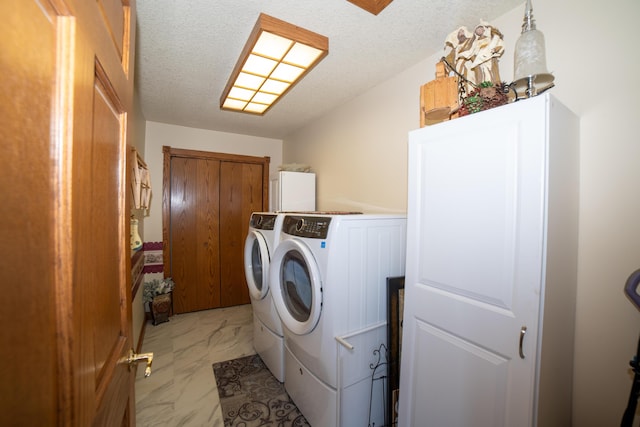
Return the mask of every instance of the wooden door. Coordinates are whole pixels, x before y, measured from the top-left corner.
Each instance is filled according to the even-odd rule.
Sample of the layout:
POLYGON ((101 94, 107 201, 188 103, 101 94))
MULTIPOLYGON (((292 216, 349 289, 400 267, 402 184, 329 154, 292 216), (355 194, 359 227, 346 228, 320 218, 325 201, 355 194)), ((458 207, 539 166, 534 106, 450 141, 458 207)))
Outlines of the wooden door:
POLYGON ((28 0, 0 3, 3 24, 0 28, 2 42, 1 121, 3 166, 0 170, 0 183, 3 193, 0 268, 4 281, 1 342, 2 410, 7 425, 113 426, 134 424, 133 372, 122 361, 132 346, 130 260, 126 190, 127 118, 132 109, 135 8, 132 0, 28 0))
POLYGON ((250 303, 243 266, 244 246, 251 212, 263 210, 268 204, 267 191, 269 158, 224 154, 164 147, 163 222, 163 230, 165 275, 172 277, 176 285, 174 292, 174 310, 179 313, 250 303))
POLYGON ((250 303, 250 298, 244 270, 244 245, 248 230, 251 213, 266 210, 267 202, 264 201, 264 191, 265 186, 264 173, 265 166, 261 164, 232 162, 223 162, 221 166, 220 185, 220 212, 221 270, 221 306, 230 306, 250 303))
POLYGON ((173 156, 171 160, 171 197, 170 218, 171 275, 176 285, 174 292, 174 308, 176 313, 180 313, 220 307, 220 273, 219 230, 219 178, 220 162, 213 159, 173 156))
POLYGON ((545 219, 545 111, 527 109, 525 102, 415 131, 409 137, 409 185, 407 259, 399 418, 399 426, 532 426, 534 416, 540 298, 542 292, 545 219))

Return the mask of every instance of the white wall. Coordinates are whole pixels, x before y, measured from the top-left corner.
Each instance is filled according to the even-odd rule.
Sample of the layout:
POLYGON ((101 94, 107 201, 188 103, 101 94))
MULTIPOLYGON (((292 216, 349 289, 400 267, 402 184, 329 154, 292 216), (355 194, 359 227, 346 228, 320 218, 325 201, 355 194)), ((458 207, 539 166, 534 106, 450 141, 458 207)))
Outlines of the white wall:
MULTIPOLYGON (((637 193, 640 180, 640 148, 636 128, 640 115, 639 91, 635 79, 640 66, 637 56, 635 29, 640 12, 640 3, 636 0, 593 1, 571 0, 533 0, 537 28, 546 36, 548 68, 556 75, 556 86, 551 92, 581 118, 581 166, 579 262, 574 372, 574 426, 595 427, 618 425, 627 402, 632 377, 627 363, 636 351, 640 322, 640 312, 624 297, 623 286, 628 276, 640 266, 640 198, 637 193)), ((436 53, 310 125, 286 137, 284 141, 284 162, 310 163, 317 173, 318 210, 351 209, 373 212, 406 211, 407 131, 419 127, 419 86, 434 78, 435 64, 443 52, 436 53)), ((491 22, 504 33, 506 51, 499 65, 503 80, 511 81, 513 73, 513 47, 520 33, 524 4, 491 22)), ((466 22, 472 28, 478 22, 466 22)))
POLYGON ((162 189, 163 159, 162 146, 169 146, 176 148, 186 149, 261 157, 270 156, 270 172, 277 171, 282 162, 282 141, 277 139, 265 138, 198 129, 154 122, 147 122, 146 129, 145 159, 151 174, 152 198, 149 214, 144 220, 145 232, 144 241, 162 241, 162 189))

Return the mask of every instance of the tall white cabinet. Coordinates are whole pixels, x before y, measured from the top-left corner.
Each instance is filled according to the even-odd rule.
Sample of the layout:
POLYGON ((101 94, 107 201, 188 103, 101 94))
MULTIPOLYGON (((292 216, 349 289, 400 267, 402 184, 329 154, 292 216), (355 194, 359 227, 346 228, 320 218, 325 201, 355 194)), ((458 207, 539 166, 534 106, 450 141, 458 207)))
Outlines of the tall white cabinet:
POLYGON ((579 122, 576 116, 549 94, 543 95, 411 132, 409 136, 409 169, 407 235, 407 259, 399 402, 399 426, 454 427, 571 426, 571 406, 577 254, 579 154, 579 122))

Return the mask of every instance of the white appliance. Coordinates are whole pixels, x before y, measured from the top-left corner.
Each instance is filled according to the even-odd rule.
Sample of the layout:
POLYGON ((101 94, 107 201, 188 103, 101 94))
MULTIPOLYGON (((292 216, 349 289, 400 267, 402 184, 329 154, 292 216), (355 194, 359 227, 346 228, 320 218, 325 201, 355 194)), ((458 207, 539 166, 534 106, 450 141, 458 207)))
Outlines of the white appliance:
POLYGON ((409 136, 407 259, 399 401, 399 426, 406 427, 420 425, 447 426, 571 426, 571 410, 575 302, 577 275, 579 119, 549 94, 543 95, 411 132, 409 136))
POLYGON ((383 386, 372 388, 372 366, 377 362, 376 350, 386 343, 387 296, 386 278, 404 275, 405 257, 406 217, 402 215, 322 214, 305 214, 288 214, 284 217, 280 242, 273 257, 270 272, 270 284, 276 308, 284 326, 285 346, 285 388, 309 423, 315 427, 353 427, 384 424, 383 386))
POLYGON ((316 206, 316 174, 309 172, 281 171, 270 175, 270 211, 288 211, 292 212, 307 211, 314 211, 316 206))
POLYGON ((251 215, 248 234, 245 241, 244 254, 244 262, 245 274, 253 310, 253 342, 254 348, 277 380, 284 382, 284 342, 282 325, 274 305, 268 282, 269 275, 270 261, 279 240, 283 216, 274 213, 264 212, 255 212, 251 215))

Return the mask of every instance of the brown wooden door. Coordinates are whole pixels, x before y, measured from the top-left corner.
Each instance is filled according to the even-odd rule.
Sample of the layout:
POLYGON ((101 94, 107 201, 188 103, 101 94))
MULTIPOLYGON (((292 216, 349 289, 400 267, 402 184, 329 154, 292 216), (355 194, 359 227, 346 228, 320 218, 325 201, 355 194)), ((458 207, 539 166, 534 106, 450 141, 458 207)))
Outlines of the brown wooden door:
POLYGON ((221 166, 220 207, 220 233, 221 277, 220 281, 221 291, 221 306, 230 306, 250 303, 249 293, 244 270, 244 245, 248 230, 250 217, 252 212, 263 211, 268 205, 263 205, 263 165, 258 164, 231 162, 223 162, 221 166))
POLYGON ((220 306, 220 289, 219 222, 219 176, 220 162, 216 160, 176 156, 171 158, 171 225, 170 230, 171 254, 171 275, 176 285, 174 292, 174 310, 179 313, 201 310, 220 306))
POLYGON ((267 191, 269 158, 234 155, 164 147, 163 229, 165 276, 171 276, 176 285, 174 291, 174 311, 179 313, 244 304, 250 301, 244 274, 244 241, 246 237, 251 212, 263 210, 268 204, 267 191))
POLYGON ((131 293, 128 206, 126 197, 127 117, 132 110, 135 8, 132 0, 27 0, 0 3, 2 52, 0 89, 2 145, 0 176, 2 203, 0 238, 0 267, 4 285, 0 320, 3 325, 0 343, 1 372, 0 407, 6 425, 108 426, 134 424, 133 374, 122 361, 131 347, 131 293))

